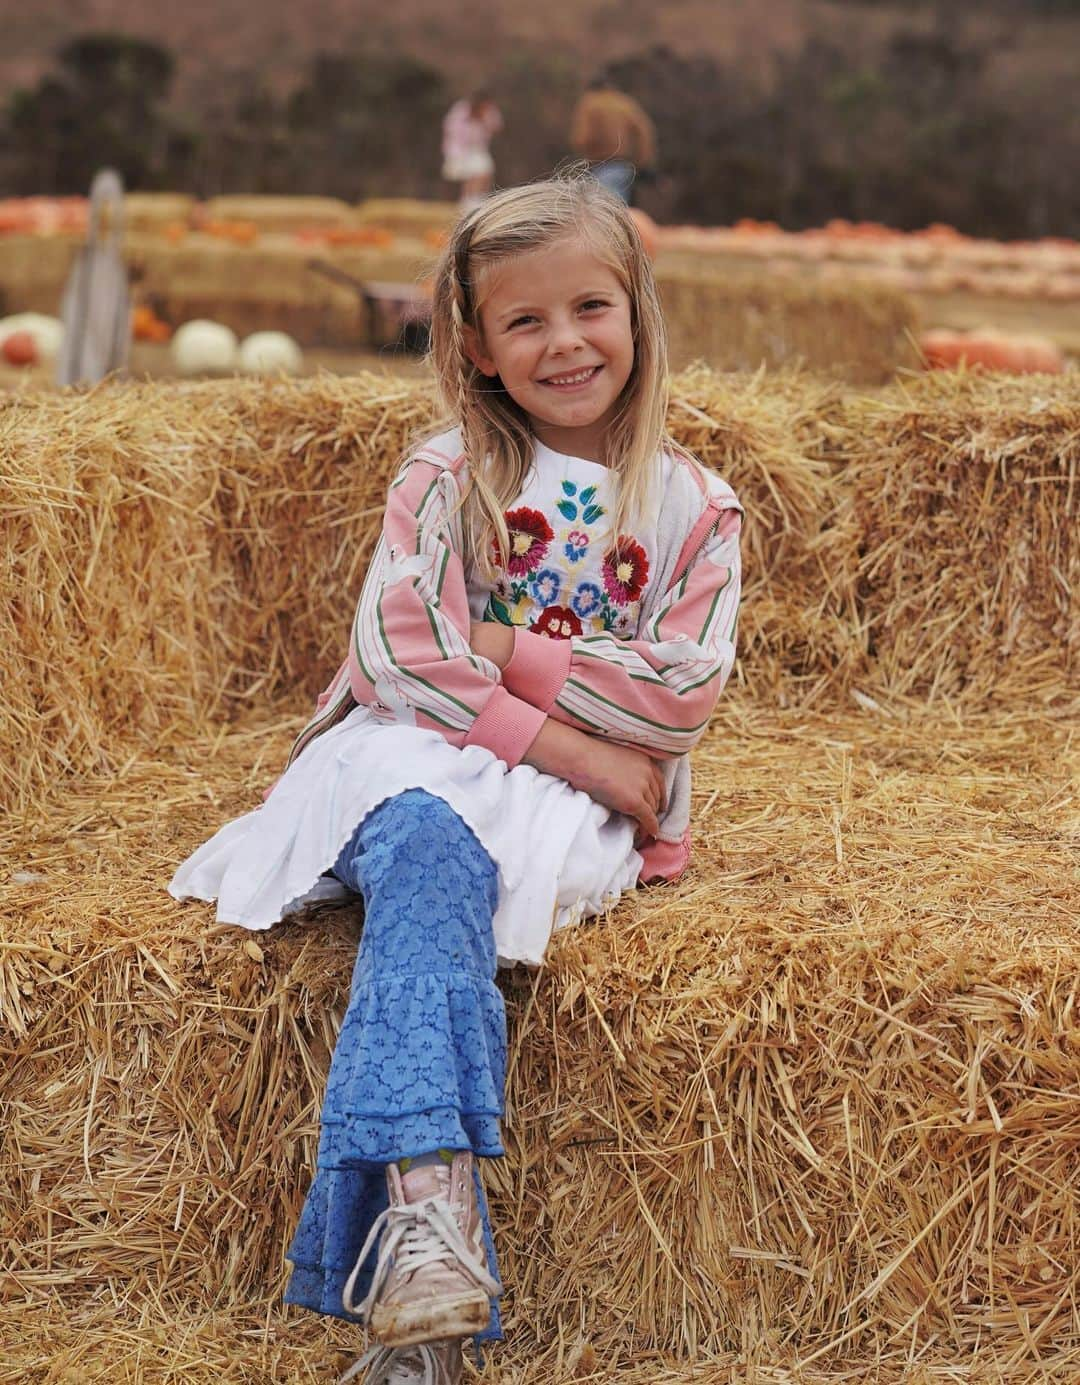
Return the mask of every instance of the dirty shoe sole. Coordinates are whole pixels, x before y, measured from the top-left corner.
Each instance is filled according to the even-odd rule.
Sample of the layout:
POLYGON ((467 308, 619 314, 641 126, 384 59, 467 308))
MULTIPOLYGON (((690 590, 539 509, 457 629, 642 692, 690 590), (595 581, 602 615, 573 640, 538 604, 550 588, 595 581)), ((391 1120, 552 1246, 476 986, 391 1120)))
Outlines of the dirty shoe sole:
POLYGON ((468 1337, 484 1330, 490 1319, 490 1300, 482 1291, 471 1294, 425 1302, 391 1305, 377 1304, 372 1312, 369 1325, 373 1336, 381 1343, 390 1347, 402 1347, 447 1338, 468 1337))

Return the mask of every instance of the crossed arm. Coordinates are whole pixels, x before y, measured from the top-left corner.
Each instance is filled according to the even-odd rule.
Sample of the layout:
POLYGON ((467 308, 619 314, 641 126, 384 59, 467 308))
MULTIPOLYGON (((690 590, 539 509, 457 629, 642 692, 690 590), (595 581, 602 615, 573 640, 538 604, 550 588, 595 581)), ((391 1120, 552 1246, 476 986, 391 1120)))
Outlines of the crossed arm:
POLYGON ((662 762, 691 748, 700 735, 733 659, 733 628, 738 599, 738 512, 731 511, 635 641, 603 636, 560 642, 493 623, 471 623, 463 569, 452 530, 453 497, 443 495, 436 468, 414 461, 391 487, 381 540, 354 619, 349 661, 331 687, 413 723, 439 730, 453 745, 485 744, 510 765, 522 762, 562 778, 607 806, 637 820, 642 836, 656 836, 666 802, 662 762))

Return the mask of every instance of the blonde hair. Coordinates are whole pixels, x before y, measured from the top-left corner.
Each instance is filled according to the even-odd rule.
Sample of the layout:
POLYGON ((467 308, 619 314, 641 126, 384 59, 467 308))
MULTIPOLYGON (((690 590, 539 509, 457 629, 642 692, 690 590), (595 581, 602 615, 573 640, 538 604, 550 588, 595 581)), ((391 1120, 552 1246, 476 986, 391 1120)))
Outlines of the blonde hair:
POLYGON ((504 555, 510 551, 504 511, 525 485, 533 453, 533 438, 527 417, 498 380, 485 376, 466 354, 466 336, 470 329, 483 339, 479 312, 484 276, 500 262, 573 236, 585 239, 593 253, 613 270, 630 300, 635 359, 605 441, 604 462, 617 478, 618 494, 611 533, 614 540, 653 507, 657 453, 668 442, 665 431, 667 392, 666 333, 652 270, 633 221, 625 205, 587 174, 576 172, 493 195, 458 222, 441 257, 435 275, 431 352, 441 403, 451 421, 460 428, 470 469, 462 507, 466 554, 488 578, 494 577, 493 542, 504 555))

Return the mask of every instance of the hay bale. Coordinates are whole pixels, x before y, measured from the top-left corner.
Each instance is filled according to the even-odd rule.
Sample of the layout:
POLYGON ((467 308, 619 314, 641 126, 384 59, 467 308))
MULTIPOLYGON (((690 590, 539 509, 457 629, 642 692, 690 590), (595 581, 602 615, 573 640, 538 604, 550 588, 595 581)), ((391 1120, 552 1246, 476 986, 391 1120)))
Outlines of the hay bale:
POLYGON ((354 211, 360 223, 380 226, 402 235, 422 239, 429 233, 434 236, 449 232, 462 212, 456 203, 428 201, 404 198, 374 198, 359 203, 354 211))
POLYGON ((124 199, 124 223, 126 231, 141 232, 160 232, 167 225, 187 225, 198 204, 193 195, 164 192, 128 192, 124 199))
MULTIPOLYGON (((56 777, 121 763, 131 747, 242 709, 254 698, 312 697, 338 663, 345 630, 378 529, 387 483, 409 435, 429 418, 430 394, 425 382, 324 376, 299 382, 111 385, 87 394, 39 394, 0 404, 0 531, 12 558, 5 571, 0 623, 7 653, 0 681, 9 716, 1 734, 0 802, 26 804, 56 777)), ((809 454, 811 419, 822 388, 812 382, 731 382, 700 372, 676 382, 671 422, 677 436, 730 477, 753 516, 747 528, 748 576, 753 599, 744 624, 748 680, 764 693, 790 668, 819 693, 844 665, 844 649, 835 642, 845 598, 839 573, 852 540, 840 527, 818 534, 833 501, 824 467, 809 454)))
MULTIPOLYGON (((491 1379, 719 1380, 761 1367, 758 1378, 909 1380, 913 1368, 988 1380, 1071 1379, 1080 1369, 1076 1318, 1080 1059, 1074 992, 1078 758, 1064 694, 1069 666, 1021 654, 992 711, 980 708, 980 679, 1015 603, 1045 632, 1063 614, 1033 558, 1023 586, 1001 579, 961 645, 951 633, 937 653, 971 695, 940 710, 900 698, 924 674, 912 649, 886 641, 888 609, 911 625, 988 582, 990 531, 1046 476, 1072 478, 1078 431, 1066 383, 925 380, 867 402, 800 376, 733 382, 698 370, 675 382, 671 421, 678 437, 727 474, 747 501, 748 643, 763 667, 794 668, 821 706, 786 709, 735 688, 697 754, 695 867, 679 884, 630 896, 607 921, 559 936, 543 973, 505 977, 512 1032, 507 1163, 489 1171, 514 1343, 491 1379), (862 657, 865 619, 891 698, 824 710, 823 691, 845 692, 862 657), (885 522, 891 505, 925 545, 919 571, 885 522), (940 591, 922 577, 941 554, 971 587, 940 591), (660 1364, 664 1352, 713 1358, 703 1371, 660 1364), (862 563, 850 648, 836 644, 862 563)), ((301 382, 120 386, 17 398, 0 405, 3 697, 0 857, 0 1220, 10 1251, 0 1275, 0 1335, 24 1379, 44 1369, 42 1342, 84 1376, 106 1349, 103 1311, 137 1371, 233 1371, 237 1380, 336 1367, 340 1329, 304 1322, 291 1357, 268 1312, 257 1352, 243 1315, 274 1297, 315 1147, 317 1111, 356 943, 355 910, 254 937, 209 927, 204 906, 172 904, 163 881, 210 826, 253 805, 280 765, 309 694, 335 663, 397 454, 430 403, 422 383, 327 377, 301 382), (161 1324, 174 1304, 200 1346, 191 1365, 161 1324), (196 1316, 208 1298, 225 1318, 220 1331, 196 1316)), ((1031 533, 1069 581, 1073 481, 1040 482, 1043 512, 1023 511, 1031 533)))
POLYGON ((760 366, 800 364, 850 382, 875 384, 892 378, 899 367, 918 364, 913 339, 918 326, 916 310, 909 298, 893 288, 854 282, 832 283, 806 282, 772 273, 732 276, 710 270, 705 262, 692 270, 658 268, 657 279, 668 323, 672 362, 679 367, 699 358, 722 370, 755 370, 760 366))
POLYGON ((144 299, 153 303, 160 315, 173 324, 201 316, 226 324, 241 337, 260 330, 285 330, 303 346, 319 345, 362 346, 367 342, 368 326, 358 290, 330 280, 310 268, 312 258, 329 263, 359 282, 370 279, 415 282, 428 270, 432 252, 421 245, 401 243, 390 249, 301 245, 285 235, 264 235, 253 245, 241 245, 197 232, 175 246, 155 236, 132 236, 127 238, 127 257, 144 299))
POLYGON ((906 380, 875 399, 854 397, 845 401, 841 428, 833 437, 836 457, 842 460, 861 538, 859 601, 876 680, 895 693, 997 698, 1050 703, 1076 693, 1080 653, 1080 545, 1077 541, 1080 485, 1080 399, 1075 376, 1033 378, 1025 382, 998 376, 940 373, 906 380))
POLYGON ((377 528, 389 470, 426 410, 424 390, 374 377, 347 382, 328 377, 303 384, 113 385, 85 394, 38 394, 0 402, 0 526, 9 558, 1 579, 0 625, 7 648, 0 684, 7 713, 1 734, 0 802, 25 804, 58 778, 122 763, 131 746, 163 740, 287 687, 306 697, 337 660, 342 635, 377 528), (316 572, 329 575, 328 590, 310 604, 316 572))
POLYGON ((356 220, 353 210, 347 203, 337 198, 317 196, 224 195, 212 198, 200 206, 200 214, 210 221, 254 223, 261 231, 291 232, 304 228, 330 228, 348 225, 356 220))
POLYGON ((742 543, 744 594, 740 616, 737 679, 758 695, 809 703, 847 684, 865 661, 857 633, 854 575, 858 560, 858 540, 847 489, 822 451, 841 397, 836 388, 819 379, 791 372, 732 377, 699 365, 673 378, 669 425, 676 439, 735 486, 747 510, 742 543))
POLYGON ((73 235, 13 235, 0 237, 0 295, 9 313, 33 311, 54 315, 58 313, 64 289, 82 237, 73 235))
MULTIPOLYGON (((1008 1363, 1012 1373, 1080 1369, 1077 1253, 1080 1051, 1073 996, 1076 825, 1067 805, 1069 725, 1035 717, 842 714, 770 711, 731 701, 698 755, 697 864, 680 884, 631 896, 608 921, 559 935, 543 973, 504 977, 512 1026, 507 1162, 487 1170, 507 1281, 511 1360, 529 1363, 557 1342, 587 1344, 605 1380, 639 1356, 736 1354, 746 1340, 761 1359, 801 1358, 808 1372, 860 1361, 895 1379, 924 1351, 958 1371, 1008 1363), (947 725, 952 763, 943 771, 936 744, 947 725)), ((278 1294, 286 1246, 314 1158, 317 1111, 356 944, 355 911, 257 936, 209 927, 204 905, 177 906, 162 893, 167 871, 214 823, 251 805, 285 752, 292 727, 266 719, 148 751, 105 781, 67 785, 62 801, 3 830, 8 877, 0 897, 0 1005, 4 1050, 0 1177, 9 1247, 0 1288, 21 1342, 31 1343, 60 1284, 69 1321, 109 1308, 118 1334, 172 1303, 242 1313, 278 1294)), ((566 1379, 553 1362, 521 1382, 566 1379)))

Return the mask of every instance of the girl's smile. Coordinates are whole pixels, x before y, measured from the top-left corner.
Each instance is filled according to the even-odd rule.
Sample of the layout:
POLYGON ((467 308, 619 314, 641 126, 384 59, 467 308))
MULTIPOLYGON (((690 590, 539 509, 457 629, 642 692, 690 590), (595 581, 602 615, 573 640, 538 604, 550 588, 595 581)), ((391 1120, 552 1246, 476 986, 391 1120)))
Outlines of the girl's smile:
POLYGON ((566 237, 540 249, 518 256, 491 271, 479 309, 480 333, 468 333, 469 356, 484 375, 498 380, 528 417, 537 438, 553 450, 603 462, 606 433, 633 368, 634 352, 630 300, 615 271, 581 240, 566 237))

